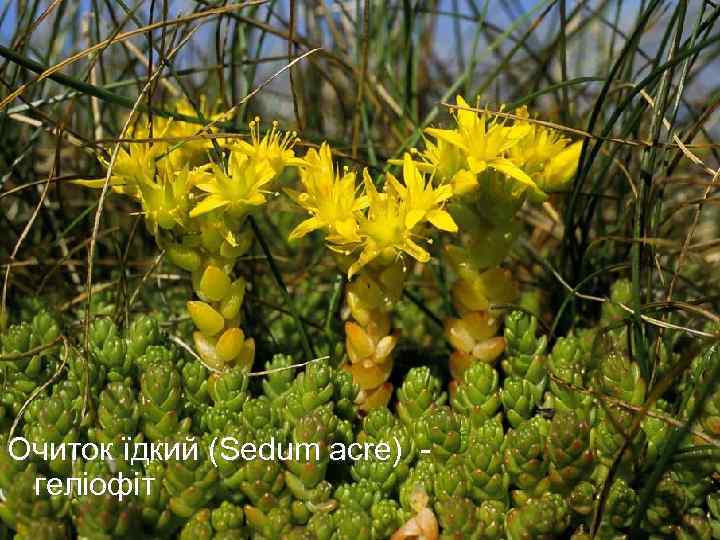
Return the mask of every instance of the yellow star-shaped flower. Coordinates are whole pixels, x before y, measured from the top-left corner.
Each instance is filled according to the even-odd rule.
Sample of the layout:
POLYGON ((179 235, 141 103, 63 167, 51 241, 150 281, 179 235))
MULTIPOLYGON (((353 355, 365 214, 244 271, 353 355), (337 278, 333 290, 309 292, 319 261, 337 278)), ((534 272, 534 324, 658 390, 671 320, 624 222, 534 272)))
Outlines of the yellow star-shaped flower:
POLYGON ((206 174, 207 180, 197 184, 197 188, 209 194, 191 210, 190 217, 196 217, 219 209, 235 218, 245 217, 252 209, 265 203, 267 190, 263 189, 275 176, 275 172, 266 161, 253 159, 240 152, 232 152, 229 159, 227 172, 221 167, 216 164, 211 164, 206 174))
POLYGON ((360 241, 357 230, 357 213, 366 208, 368 204, 368 197, 358 194, 355 173, 347 171, 341 174, 333 165, 331 150, 327 143, 323 143, 318 151, 310 149, 304 159, 305 164, 300 170, 300 182, 305 192, 286 189, 287 194, 312 216, 299 224, 290 234, 290 240, 300 238, 317 229, 325 229, 328 234, 328 241, 334 244, 343 245, 360 241))

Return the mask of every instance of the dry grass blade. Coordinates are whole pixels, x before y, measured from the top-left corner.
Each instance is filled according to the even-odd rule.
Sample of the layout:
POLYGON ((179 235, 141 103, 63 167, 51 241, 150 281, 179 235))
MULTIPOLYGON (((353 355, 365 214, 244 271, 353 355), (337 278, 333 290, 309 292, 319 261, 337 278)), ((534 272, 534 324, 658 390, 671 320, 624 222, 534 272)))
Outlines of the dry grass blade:
POLYGON ((151 32, 158 29, 187 24, 199 19, 206 19, 218 16, 253 5, 261 5, 269 0, 249 0, 242 3, 207 10, 171 20, 158 22, 136 29, 121 33, 111 38, 104 40, 69 57, 48 69, 31 82, 22 85, 5 97, 0 103, 0 111, 4 110, 7 106, 26 91, 33 84, 39 83, 72 64, 96 52, 106 48, 110 45, 127 40, 135 36, 151 32))

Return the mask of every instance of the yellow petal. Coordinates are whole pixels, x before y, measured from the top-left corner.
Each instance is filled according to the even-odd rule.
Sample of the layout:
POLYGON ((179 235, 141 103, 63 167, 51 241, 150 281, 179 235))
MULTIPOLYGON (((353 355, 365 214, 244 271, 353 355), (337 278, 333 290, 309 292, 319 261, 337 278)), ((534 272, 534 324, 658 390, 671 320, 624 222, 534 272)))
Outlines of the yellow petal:
POLYGON ((306 165, 308 165, 307 164, 303 158, 295 157, 291 157, 284 160, 284 165, 289 167, 293 166, 298 167, 302 167, 306 165))
MULTIPOLYGON (((402 196, 407 192, 407 189, 399 182, 395 176, 388 172, 385 176, 386 183, 399 195, 402 196)), ((407 186, 407 181, 406 184, 407 186)))
POLYGON ((434 210, 429 212, 427 216, 428 220, 437 228, 444 231, 453 232, 458 232, 458 226, 448 212, 443 210, 434 210))
POLYGON ((418 261, 422 263, 426 263, 430 260, 430 256, 428 252, 410 239, 406 238, 402 248, 406 253, 418 261))
POLYGON ((216 345, 216 352, 219 359, 225 363, 229 363, 239 355, 242 349, 244 342, 244 334, 242 330, 236 327, 227 329, 219 338, 216 345))
POLYGON ((405 153, 403 160, 403 178, 407 186, 414 185, 422 184, 422 177, 415 164, 412 160, 409 153, 405 153))
MULTIPOLYGON (((71 184, 79 185, 85 187, 96 189, 103 188, 106 179, 102 178, 103 179, 79 179, 70 181, 71 184)), ((113 182, 111 177, 110 185, 117 185, 117 181, 113 182)))
POLYGON ((234 149, 233 156, 236 152, 240 152, 246 154, 254 154, 254 149, 253 145, 241 139, 237 139, 234 144, 234 149))
POLYGON ((532 132, 533 128, 530 124, 526 123, 521 123, 505 128, 505 135, 508 139, 502 150, 505 150, 515 145, 519 140, 524 138, 532 132))
POLYGON ((405 226, 407 229, 411 229, 415 227, 425 216, 425 211, 418 209, 414 209, 409 211, 406 215, 405 220, 405 226))
POLYGON ((479 174, 484 172, 488 168, 488 163, 484 159, 480 159, 473 156, 469 156, 467 160, 471 172, 475 174, 479 174))
POLYGON ((544 176, 546 180, 544 185, 542 186, 545 191, 557 190, 570 180, 577 170, 579 158, 582 148, 582 143, 578 142, 573 144, 552 158, 546 168, 544 176))
POLYGON ((223 199, 217 195, 209 195, 195 206, 190 213, 190 217, 196 217, 212 211, 227 205, 229 201, 223 199))
POLYGON ((354 212, 362 210, 368 207, 369 205, 369 200, 367 196, 366 195, 362 195, 356 199, 352 207, 352 211, 354 212))
POLYGON ((453 192, 457 195, 464 195, 474 190, 478 187, 477 176, 470 171, 465 169, 463 169, 454 175, 451 181, 453 192))
POLYGON ((316 217, 312 217, 305 220, 295 227, 291 232, 289 236, 289 240, 295 240, 303 237, 313 231, 323 227, 324 225, 323 221, 322 221, 316 217))
POLYGON ((212 194, 218 194, 220 191, 218 185, 214 181, 209 183, 201 183, 195 184, 197 188, 205 192, 212 194))
POLYGON ((224 326, 224 318, 213 308, 207 303, 200 301, 189 301, 187 305, 188 310, 193 321, 196 326, 201 332, 207 336, 215 336, 224 326))
POLYGON ((350 218, 339 220, 333 225, 343 243, 347 243, 358 242, 360 239, 357 233, 357 223, 354 218, 350 217, 350 218))
POLYGON ((367 193, 369 199, 369 203, 372 204, 376 201, 378 197, 378 193, 373 181, 366 167, 363 171, 363 184, 367 193))
POLYGON ((459 107, 468 108, 469 108, 469 106, 466 101, 462 96, 463 95, 458 94, 456 97, 456 103, 459 107))
POLYGON ((530 176, 511 161, 507 159, 499 159, 492 162, 492 167, 502 173, 521 182, 522 183, 531 188, 536 188, 537 186, 530 176))
POLYGON ((467 145, 462 135, 457 130, 453 130, 432 128, 428 128, 425 132, 437 139, 447 142, 459 148, 467 150, 467 145))
POLYGON ((250 196, 245 199, 245 202, 250 205, 257 206, 261 206, 266 202, 266 198, 264 194, 259 192, 255 192, 250 194, 250 196))
POLYGON ((435 202, 438 203, 443 202, 453 196, 453 191, 452 186, 446 184, 440 186, 436 189, 434 194, 435 196, 435 202))
POLYGON ((221 301, 228 293, 231 286, 231 281, 228 275, 215 265, 209 265, 205 270, 200 281, 199 291, 212 301, 221 301))
POLYGON ((471 108, 461 95, 456 96, 456 105, 461 108, 456 109, 455 108, 459 125, 466 129, 472 129, 479 120, 478 115, 475 111, 466 110, 471 108))

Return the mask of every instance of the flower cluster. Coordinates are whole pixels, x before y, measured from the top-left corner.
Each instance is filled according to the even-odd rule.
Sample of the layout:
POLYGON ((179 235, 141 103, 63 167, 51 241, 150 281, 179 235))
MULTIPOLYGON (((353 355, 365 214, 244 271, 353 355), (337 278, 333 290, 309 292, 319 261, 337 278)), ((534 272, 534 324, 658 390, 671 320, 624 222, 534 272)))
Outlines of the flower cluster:
POLYGON ((558 131, 530 120, 526 107, 515 111, 515 122, 500 122, 484 113, 473 112, 462 97, 458 96, 454 129, 428 128, 424 150, 416 149, 389 163, 402 166, 402 183, 390 173, 386 175, 383 190, 379 191, 367 170, 363 171, 362 183, 359 187, 355 172, 334 167, 330 147, 325 142, 318 150, 309 151, 300 170, 301 191, 287 190, 288 194, 311 215, 292 231, 289 238, 297 239, 315 230, 324 230, 329 248, 344 255, 356 254, 357 258, 349 267, 349 278, 378 257, 386 263, 406 255, 420 262, 428 262, 429 254, 418 242, 429 225, 441 231, 458 232, 458 223, 469 225, 464 230, 483 229, 484 237, 493 237, 488 226, 509 228, 516 211, 526 198, 536 201, 544 201, 549 193, 559 189, 570 180, 577 168, 581 144, 562 137, 558 131))
POLYGON ((561 189, 576 172, 582 144, 563 137, 558 131, 530 119, 526 107, 509 116, 515 121, 502 121, 471 109, 462 97, 458 96, 454 115, 456 127, 448 129, 428 128, 424 150, 413 149, 418 169, 432 175, 439 188, 448 187, 452 193, 452 203, 448 206, 461 231, 461 245, 447 245, 445 255, 456 276, 452 289, 453 304, 460 317, 448 317, 445 322, 446 336, 455 349, 450 358, 450 370, 455 380, 461 380, 463 372, 475 362, 493 362, 504 351, 503 337, 494 337, 500 325, 500 310, 492 309, 493 304, 509 304, 515 299, 516 291, 509 272, 500 267, 520 229, 516 214, 526 199, 536 202, 547 201, 548 193, 561 189))
MULTIPOLYGON (((259 118, 249 122, 251 141, 239 139, 220 139, 211 144, 215 129, 196 126, 187 122, 143 117, 138 126, 130 128, 126 135, 136 140, 120 148, 112 170, 110 185, 113 191, 133 197, 140 203, 150 230, 158 237, 162 231, 174 232, 184 236, 197 236, 206 250, 217 256, 224 256, 238 246, 238 228, 252 211, 266 202, 269 184, 287 167, 303 164, 293 151, 297 135, 280 131, 276 122, 266 134, 261 135, 259 118), (213 148, 227 153, 211 160, 213 148)), ((98 188, 103 186, 105 179, 77 181, 82 185, 98 188)), ((226 114, 208 114, 213 123, 225 118, 226 114)), ((177 112, 187 113, 182 102, 177 107, 177 112)), ((107 169, 111 164, 101 157, 101 161, 107 169)))
POLYGON ((363 172, 362 184, 358 186, 355 172, 347 170, 340 171, 333 165, 331 151, 326 143, 318 151, 310 150, 305 159, 306 164, 300 168, 300 181, 303 191, 288 190, 288 194, 309 213, 310 217, 299 224, 290 234, 291 239, 299 238, 315 230, 324 230, 329 248, 338 254, 341 266, 353 280, 346 289, 346 304, 354 321, 346 321, 346 349, 349 362, 344 366, 360 389, 358 403, 364 410, 384 406, 390 398, 393 386, 388 382, 393 366, 392 352, 398 342, 398 333, 392 330, 390 312, 402 294, 407 268, 406 257, 425 264, 431 256, 421 243, 432 228, 455 233, 459 228, 445 207, 452 194, 450 185, 434 186, 430 175, 423 172, 407 153, 402 162, 402 181, 388 172, 381 190, 377 188, 366 168, 363 172))
POLYGON ((574 143, 561 135, 557 130, 531 120, 526 107, 516 110, 512 116, 515 120, 511 123, 499 121, 486 113, 478 113, 469 106, 462 97, 458 96, 454 115, 456 126, 451 129, 428 128, 425 133, 429 136, 424 150, 417 152, 419 168, 435 174, 439 183, 451 185, 456 196, 479 191, 488 205, 492 202, 519 203, 527 197, 534 201, 544 201, 549 193, 561 189, 575 174, 582 145, 579 141, 574 143))
MULTIPOLYGON (((201 116, 210 119, 210 127, 197 126, 188 122, 144 117, 126 134, 135 139, 119 148, 111 173, 109 183, 113 191, 132 197, 139 202, 148 227, 173 264, 193 273, 193 286, 200 300, 187 302, 188 311, 198 330, 194 335, 197 352, 208 367, 218 370, 237 363, 249 369, 254 358, 254 340, 246 338, 239 326, 245 283, 242 277, 234 277, 234 267, 238 258, 247 252, 252 242, 252 231, 243 225, 250 214, 266 203, 273 182, 287 167, 305 164, 295 154, 296 133, 280 131, 276 122, 263 136, 258 118, 250 122, 250 140, 216 138, 215 124, 227 118, 228 114, 213 114, 202 101, 201 116)), ((192 105, 183 101, 176 105, 175 112, 187 116, 193 115, 192 105)), ((103 179, 77 182, 90 187, 103 187, 103 179)), ((109 168, 111 163, 101 158, 104 167, 109 168)))
MULTIPOLYGON (((235 263, 252 245, 252 231, 244 226, 247 217, 267 202, 273 183, 288 166, 298 169, 298 187, 285 192, 310 215, 288 235, 292 241, 319 230, 350 282, 344 292, 350 320, 346 322, 347 369, 360 388, 359 405, 368 409, 387 403, 393 389, 389 382, 398 332, 391 327, 391 312, 401 297, 411 262, 428 263, 434 233, 456 233, 458 244, 447 246, 443 255, 454 272, 452 295, 458 318, 445 318, 446 339, 456 348, 450 359, 451 373, 458 380, 475 361, 492 362, 503 352, 505 341, 495 335, 501 324, 500 312, 491 306, 512 303, 516 292, 509 271, 499 268, 520 228, 515 215, 526 199, 541 201, 569 180, 576 170, 580 146, 530 118, 526 109, 517 110, 507 122, 470 109, 462 97, 458 97, 452 129, 427 128, 424 150, 414 149, 388 164, 401 166, 399 178, 387 171, 382 178, 336 166, 328 143, 310 149, 302 159, 295 154, 296 133, 280 131, 276 122, 263 136, 258 119, 251 121, 249 141, 220 135, 214 127, 230 113, 216 114, 202 101, 200 116, 211 120, 207 127, 183 121, 144 117, 127 133, 135 139, 119 148, 109 181, 113 190, 138 200, 150 230, 172 263, 192 273, 197 298, 186 305, 197 330, 194 335, 195 348, 207 367, 220 371, 235 364, 249 369, 253 362, 255 345, 240 328, 245 281, 235 274, 235 263)), ((183 100, 174 107, 179 114, 190 117, 195 108, 183 100)), ((92 187, 102 187, 104 179, 79 182, 92 187)))
POLYGON ((291 232, 290 239, 298 239, 313 231, 323 230, 328 247, 337 254, 341 266, 353 280, 346 289, 346 302, 353 320, 346 323, 346 347, 349 359, 348 369, 361 389, 361 406, 368 408, 386 403, 392 389, 387 381, 393 365, 392 353, 399 336, 391 329, 390 313, 402 294, 409 259, 425 264, 431 258, 427 248, 432 230, 459 234, 461 245, 449 245, 444 255, 457 276, 451 291, 459 318, 448 317, 445 322, 447 340, 456 348, 450 359, 450 369, 457 381, 474 362, 494 362, 503 351, 505 340, 494 336, 501 324, 500 311, 491 309, 491 305, 512 303, 516 290, 509 273, 498 266, 506 256, 519 228, 515 215, 526 199, 543 202, 549 193, 569 181, 576 169, 581 145, 562 137, 559 132, 531 120, 525 108, 515 112, 513 122, 502 122, 471 110, 461 96, 457 98, 454 129, 428 128, 424 150, 415 149, 390 163, 402 167, 402 180, 387 172, 381 189, 364 169, 360 186, 353 171, 335 168, 328 144, 309 151, 300 170, 301 191, 287 190, 290 197, 310 215, 291 232))
POLYGON ((388 264, 406 255, 420 262, 427 262, 431 255, 416 241, 422 239, 423 229, 429 224, 439 230, 455 232, 459 229, 452 217, 443 207, 452 194, 450 186, 433 186, 430 176, 423 173, 406 153, 402 162, 402 182, 388 172, 382 191, 378 190, 367 170, 363 170, 363 182, 361 187, 356 186, 356 173, 348 171, 339 172, 332 164, 331 152, 327 144, 323 144, 318 152, 311 150, 306 158, 307 166, 301 168, 300 182, 305 192, 288 191, 293 199, 312 216, 298 225, 290 234, 290 238, 298 238, 316 229, 325 229, 330 248, 344 255, 358 254, 357 260, 350 265, 347 276, 352 277, 368 264, 379 259, 380 264, 388 264))

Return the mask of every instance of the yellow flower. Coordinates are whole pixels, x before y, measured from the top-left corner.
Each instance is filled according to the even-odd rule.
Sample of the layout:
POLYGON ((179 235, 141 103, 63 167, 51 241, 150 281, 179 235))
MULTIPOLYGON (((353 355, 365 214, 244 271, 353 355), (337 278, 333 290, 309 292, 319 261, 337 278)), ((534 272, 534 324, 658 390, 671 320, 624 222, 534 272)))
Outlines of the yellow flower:
MULTIPOLYGON (((186 163, 179 165, 170 160, 171 153, 168 144, 162 141, 133 142, 120 147, 113 167, 110 185, 115 192, 128 195, 140 201, 148 227, 153 234, 157 234, 159 229, 171 229, 177 226, 184 226, 187 220, 190 201, 190 192, 193 186, 193 178, 196 172, 190 170, 186 163)), ((128 130, 128 137, 140 139, 149 138, 150 134, 148 128, 144 126, 128 130)), ((164 138, 171 124, 166 122, 155 125, 153 137, 164 138)), ((105 179, 96 180, 79 180, 74 183, 88 187, 101 188, 105 179)), ((110 162, 99 156, 100 161, 107 169, 110 162)))
MULTIPOLYGON (((167 144, 160 142, 129 143, 120 147, 114 163, 109 184, 115 192, 128 195, 139 199, 141 197, 139 188, 140 184, 152 183, 155 176, 159 162, 165 157, 167 150, 167 144)), ((77 180, 72 183, 93 188, 102 188, 105 182, 105 178, 89 180, 77 180)), ((144 127, 130 130, 123 136, 141 139, 148 138, 148 131, 144 127)), ((97 157, 107 171, 111 162, 102 157, 97 157)), ((164 136, 164 132, 154 133, 154 136, 164 136)))
POLYGON ((420 262, 427 262, 430 257, 429 253, 414 241, 414 237, 418 236, 415 229, 427 220, 438 229, 453 232, 457 231, 457 226, 451 216, 440 206, 453 194, 449 186, 441 186, 435 189, 427 182, 407 153, 403 162, 403 186, 393 175, 388 175, 383 192, 378 192, 366 170, 362 173, 369 204, 367 214, 359 216, 359 233, 362 248, 358 259, 350 267, 348 273, 350 277, 376 258, 381 257, 388 263, 406 254, 420 262))
POLYGON ((377 190, 367 170, 363 171, 364 194, 359 194, 355 184, 355 174, 347 171, 341 175, 333 166, 330 148, 324 143, 318 151, 310 150, 305 158, 305 164, 301 169, 301 182, 305 192, 286 191, 301 206, 310 213, 311 217, 299 224, 290 234, 291 239, 302 237, 311 231, 323 228, 328 231, 327 239, 330 249, 349 257, 357 248, 360 252, 356 260, 349 264, 349 277, 380 256, 386 265, 406 254, 421 262, 429 261, 429 253, 415 242, 418 227, 427 222, 444 231, 457 232, 457 225, 442 205, 454 194, 449 184, 434 188, 428 176, 422 174, 408 153, 403 158, 403 184, 388 173, 383 192, 377 190))
POLYGON ((430 141, 426 141, 426 147, 422 155, 429 164, 432 164, 434 173, 440 183, 448 183, 452 182, 456 175, 468 167, 466 158, 459 148, 442 139, 438 139, 435 144, 430 141))
POLYGON ((304 164, 303 160, 296 157, 293 148, 297 140, 297 132, 283 132, 279 130, 277 121, 272 122, 272 128, 261 138, 259 129, 260 119, 256 118, 249 123, 251 141, 238 140, 234 142, 233 148, 237 151, 246 155, 256 161, 266 161, 275 174, 280 174, 286 166, 299 166, 304 164))
MULTIPOLYGON (((205 130, 202 125, 154 116, 151 131, 148 116, 143 114, 135 127, 130 127, 123 136, 138 139, 161 139, 151 142, 128 143, 120 148, 114 166, 110 184, 115 192, 131 195, 139 198, 139 184, 152 183, 158 166, 168 165, 171 169, 176 170, 201 164, 206 155, 209 141, 200 139, 180 140, 184 138, 192 138, 205 130), (179 139, 171 141, 161 140, 167 138, 179 139)), ((197 116, 198 112, 185 97, 172 104, 173 111, 188 116, 197 116)), ((205 96, 200 96, 199 113, 209 121, 223 118, 222 114, 213 114, 206 102, 205 96)), ((75 183, 90 187, 103 187, 104 179, 99 180, 82 180, 75 183)), ((100 160, 107 170, 109 165, 108 161, 99 156, 100 160)))
POLYGON ((359 216, 359 233, 362 240, 362 249, 357 261, 350 266, 348 273, 350 278, 367 264, 380 256, 389 261, 393 260, 404 252, 420 262, 427 262, 430 257, 428 252, 417 244, 412 238, 412 231, 407 225, 407 208, 404 200, 390 183, 382 193, 377 191, 367 171, 363 171, 364 184, 369 201, 369 208, 366 216, 359 216))
MULTIPOLYGON (((420 172, 431 174, 436 182, 442 184, 455 184, 457 175, 469 174, 467 162, 464 152, 459 148, 443 139, 438 139, 435 143, 428 139, 424 139, 424 148, 421 152, 414 148, 410 150, 414 158, 414 162, 420 172)), ((403 159, 391 159, 387 161, 394 165, 403 165, 403 159)))
POLYGON ((578 141, 569 145, 559 153, 551 158, 551 159, 546 165, 538 180, 539 185, 543 191, 548 192, 556 191, 568 183, 574 176, 578 168, 580 156, 582 149, 582 142, 578 141))
POLYGON ((450 232, 455 232, 459 229, 450 214, 442 209, 442 204, 454 194, 451 185, 444 185, 434 188, 429 180, 426 182, 416 163, 412 161, 410 154, 405 153, 403 161, 403 179, 405 186, 401 185, 393 175, 387 174, 387 180, 404 201, 407 209, 405 219, 405 224, 408 229, 412 229, 419 223, 426 220, 439 229, 450 232))
MULTIPOLYGON (((455 111, 457 129, 446 129, 428 128, 426 132, 437 139, 447 142, 461 150, 466 156, 468 170, 476 177, 489 169, 494 170, 518 182, 518 187, 515 191, 518 196, 528 189, 535 192, 539 197, 543 196, 533 179, 508 157, 508 152, 529 133, 529 126, 523 125, 506 126, 492 119, 488 119, 487 115, 468 110, 469 106, 462 97, 458 96, 457 103, 460 108, 455 111)), ((462 192, 471 189, 474 179, 466 174, 459 178, 458 191, 462 192)))
POLYGON ((241 218, 246 216, 253 208, 266 203, 266 191, 262 189, 275 177, 275 173, 266 161, 260 161, 251 158, 241 152, 233 151, 228 161, 228 173, 216 164, 211 164, 205 176, 210 178, 197 184, 197 188, 209 194, 190 211, 190 217, 196 217, 218 209, 234 218, 241 218))
POLYGON ((153 234, 157 234, 159 228, 168 230, 178 226, 184 226, 187 219, 190 202, 189 197, 193 182, 193 173, 186 167, 176 172, 172 171, 167 164, 157 170, 155 177, 146 182, 139 183, 138 188, 145 217, 148 227, 153 234))
MULTIPOLYGON (((187 165, 191 167, 199 165, 206 161, 208 148, 212 148, 212 141, 205 138, 194 138, 198 135, 217 132, 217 128, 208 128, 202 125, 179 120, 156 117, 154 121, 155 132, 164 132, 164 136, 178 140, 168 141, 168 157, 174 168, 180 168, 187 165)), ((226 112, 220 113, 216 112, 217 106, 212 107, 208 104, 206 96, 201 95, 197 108, 185 97, 179 99, 172 104, 172 109, 177 113, 190 117, 201 117, 208 123, 226 120, 231 116, 226 112)))
MULTIPOLYGON (((582 146, 581 142, 572 143, 557 130, 539 125, 525 120, 520 120, 514 124, 528 126, 528 134, 509 150, 510 158, 532 176, 540 188, 545 192, 556 190, 560 188, 572 178, 576 171, 582 146)), ((514 113, 521 118, 526 120, 529 116, 525 106, 514 113)))
POLYGON ((304 159, 305 164, 300 170, 300 182, 306 191, 302 192, 286 189, 287 193, 312 216, 299 224, 290 234, 290 240, 300 238, 312 231, 323 228, 328 231, 328 241, 337 245, 359 242, 356 214, 368 206, 368 197, 357 194, 355 173, 346 171, 342 175, 333 166, 331 151, 328 143, 323 143, 318 151, 310 149, 304 159))

